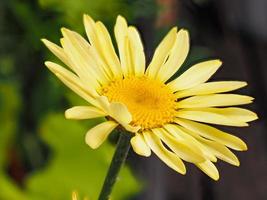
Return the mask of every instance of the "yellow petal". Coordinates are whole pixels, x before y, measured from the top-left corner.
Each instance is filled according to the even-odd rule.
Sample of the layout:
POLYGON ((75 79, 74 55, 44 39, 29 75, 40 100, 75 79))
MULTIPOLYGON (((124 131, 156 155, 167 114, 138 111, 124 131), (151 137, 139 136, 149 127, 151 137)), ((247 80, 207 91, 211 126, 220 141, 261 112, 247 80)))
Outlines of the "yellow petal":
POLYGON ((142 127, 138 126, 133 126, 129 124, 132 120, 132 118, 131 113, 130 113, 125 105, 121 103, 117 102, 111 102, 111 104, 106 96, 99 96, 101 97, 97 98, 97 102, 98 102, 101 109, 116 121, 122 125, 127 131, 135 133, 142 127))
POLYGON ((102 62, 98 58, 97 54, 93 47, 79 34, 75 32, 71 31, 69 31, 69 33, 74 40, 76 40, 76 44, 78 44, 80 53, 83 57, 83 58, 87 64, 88 63, 87 67, 88 67, 92 68, 94 72, 97 77, 98 81, 103 84, 107 84, 110 80, 110 75, 109 71, 107 71, 102 62))
POLYGON ((76 192, 72 192, 72 200, 78 200, 78 196, 76 192))
POLYGON ((117 102, 111 102, 109 108, 109 112, 110 116, 120 123, 123 124, 128 124, 132 121, 132 117, 131 113, 130 113, 125 105, 121 103, 117 102))
POLYGON ((110 108, 110 103, 107 97, 105 96, 100 96, 95 100, 97 100, 102 110, 107 113, 110 113, 109 106, 110 108))
POLYGON ((79 34, 73 31, 63 28, 62 31, 65 38, 61 39, 63 48, 65 45, 65 50, 74 63, 74 71, 80 75, 81 77, 88 78, 88 74, 95 77, 99 83, 103 84, 107 84, 110 80, 110 76, 108 71, 106 71, 103 65, 103 64, 98 58, 95 51, 94 50, 86 40, 79 34))
POLYGON ((180 139, 178 139, 172 136, 167 132, 163 129, 158 128, 156 129, 152 129, 153 133, 157 135, 169 148, 181 158, 186 161, 194 163, 204 162, 205 158, 200 150, 199 152, 199 148, 195 148, 195 146, 193 147, 184 140, 180 139))
POLYGON ((108 136, 118 125, 116 122, 112 121, 106 121, 90 129, 86 134, 86 139, 85 137, 86 142, 91 148, 95 149, 99 147, 106 139, 108 136))
POLYGON ((129 124, 132 120, 132 118, 131 113, 130 113, 125 105, 119 102, 111 102, 111 104, 106 96, 101 96, 98 98, 97 99, 100 105, 104 112, 111 116, 111 117, 117 121, 122 124, 129 124))
POLYGON ((109 34, 105 26, 100 22, 95 22, 90 16, 86 15, 84 15, 84 24, 87 36, 92 46, 96 51, 98 56, 102 61, 102 62, 106 64, 104 65, 105 71, 111 72, 111 76, 116 78, 120 78, 122 75, 118 58, 116 54, 109 34))
POLYGON ((84 49, 81 45, 81 44, 77 39, 73 32, 65 28, 62 28, 61 30, 64 37, 64 38, 65 39, 61 40, 64 50, 73 63, 75 70, 75 71, 84 83, 84 84, 88 85, 92 85, 95 89, 99 89, 100 87, 99 81, 101 81, 99 78, 97 73, 92 66, 93 65, 94 65, 92 57, 88 54, 88 51, 84 49))
POLYGON ((205 108, 210 112, 212 112, 220 114, 226 116, 231 119, 235 121, 248 122, 253 121, 257 119, 258 119, 257 114, 249 110, 241 108, 233 107, 230 107, 226 108, 205 108))
POLYGON ((160 68, 164 63, 168 57, 169 54, 176 40, 177 36, 177 28, 175 27, 174 26, 164 38, 161 42, 156 49, 151 62, 148 67, 145 74, 152 78, 156 78, 157 75, 160 68))
POLYGON ((72 90, 77 94, 83 98, 91 104, 96 106, 97 104, 96 100, 93 98, 98 95, 95 90, 95 89, 90 87, 90 86, 85 87, 81 82, 79 78, 74 74, 63 67, 55 63, 51 62, 45 62, 45 64, 61 81, 72 90))
POLYGON ((70 60, 67 56, 63 49, 57 45, 45 39, 42 39, 42 41, 51 52, 55 55, 65 64, 72 69, 72 64, 70 60))
POLYGON ((102 22, 96 22, 96 26, 95 26, 98 39, 98 40, 100 44, 98 52, 103 55, 104 59, 108 65, 116 78, 121 78, 122 76, 122 71, 121 69, 119 60, 117 56, 110 36, 106 28, 102 22))
POLYGON ((120 62, 125 66, 122 68, 127 68, 127 74, 124 74, 125 78, 126 77, 134 76, 134 63, 131 50, 130 45, 130 43, 128 35, 126 36, 125 36, 124 40, 124 44, 125 60, 125 64, 124 62, 120 62))
POLYGON ((206 144, 207 148, 217 157, 222 160, 229 163, 230 164, 237 166, 241 165, 238 159, 235 155, 235 154, 231 152, 228 148, 223 145, 216 142, 211 141, 207 140, 203 140, 203 143, 206 144))
POLYGON ((173 91, 176 91, 188 89, 196 86, 207 81, 218 69, 221 65, 223 63, 219 60, 209 60, 211 61, 207 61, 199 63, 193 66, 177 78, 169 83, 168 84, 169 88, 170 86, 173 91))
POLYGON ((145 141, 143 135, 137 133, 134 137, 133 136, 131 140, 131 144, 133 148, 133 149, 137 154, 142 156, 149 157, 151 155, 151 151, 149 147, 145 141))
POLYGON ((189 50, 189 36, 188 31, 182 29, 177 33, 177 37, 173 47, 167 60, 161 68, 160 68, 158 73, 157 76, 162 82, 166 82, 171 76, 175 74, 181 66, 185 60, 188 54, 189 50))
POLYGON ((235 136, 222 131, 210 126, 203 124, 195 122, 189 120, 181 119, 176 119, 175 122, 179 124, 189 130, 196 133, 197 134, 208 139, 213 140, 229 147, 236 150, 243 151, 241 150, 246 150, 247 148, 246 144, 239 138, 235 136))
POLYGON ((227 92, 235 90, 243 87, 247 85, 247 83, 246 82, 236 81, 220 81, 216 82, 209 82, 200 84, 192 88, 183 90, 176 93, 175 94, 177 98, 183 98, 188 96, 201 95, 205 95, 219 93, 227 92))
POLYGON ((140 126, 133 126, 129 124, 121 124, 126 130, 133 133, 137 133, 141 128, 140 126))
POLYGON ((197 151, 204 155, 206 158, 214 162, 218 161, 217 160, 214 154, 204 145, 188 133, 188 132, 182 129, 184 128, 177 125, 171 124, 166 124, 165 126, 164 124, 164 129, 165 129, 171 134, 178 140, 181 140, 181 138, 186 141, 186 143, 193 148, 197 149, 195 150, 197 151))
POLYGON ((128 33, 129 43, 130 50, 133 63, 134 73, 137 76, 142 76, 144 75, 145 67, 145 57, 144 50, 140 36, 138 32, 135 27, 130 26, 128 29, 128 33))
POLYGON ((234 116, 230 116, 232 115, 228 114, 226 109, 230 109, 228 108, 197 108, 193 109, 181 109, 176 112, 176 116, 180 118, 188 119, 201 122, 214 124, 231 126, 235 126, 239 127, 248 126, 248 124, 243 119, 242 121, 237 117, 240 115, 234 116))
POLYGON ((95 27, 95 21, 88 15, 84 14, 83 17, 84 24, 87 36, 89 40, 91 45, 95 46, 96 50, 97 49, 101 48, 97 46, 98 44, 97 45, 98 40, 97 42, 97 37, 95 27))
POLYGON ((152 133, 147 131, 143 133, 146 142, 154 153, 167 165, 174 170, 182 174, 184 174, 186 173, 186 169, 184 164, 182 160, 175 154, 164 147, 164 146, 158 137, 152 133))
MULTIPOLYGON (((179 128, 185 132, 186 133, 190 135, 197 140, 202 144, 206 151, 224 161, 236 166, 239 166, 239 161, 237 157, 226 147, 222 144, 218 142, 210 140, 200 136, 196 133, 188 129, 179 126, 179 128)), ((215 162, 211 159, 208 160, 210 160, 213 162, 215 162)))
POLYGON ((127 131, 135 133, 142 127, 138 126, 134 126, 130 125, 130 123, 132 120, 132 116, 130 112, 129 112, 127 107, 122 103, 116 102, 111 102, 109 105, 108 114, 121 125, 127 130, 127 131))
POLYGON ((193 108, 212 107, 226 106, 237 105, 248 104, 252 102, 253 98, 248 96, 243 95, 231 94, 213 94, 211 95, 205 95, 190 97, 186 99, 180 101, 176 104, 177 108, 193 108))
POLYGON ((219 178, 219 173, 216 167, 211 161, 207 160, 206 161, 202 163, 198 163, 195 165, 199 168, 206 174, 213 179, 217 181, 219 178))
POLYGON ((75 106, 65 111, 65 117, 68 119, 78 119, 76 120, 85 119, 90 119, 95 118, 107 116, 106 115, 103 111, 98 108, 90 106, 75 106))
POLYGON ((127 22, 124 17, 120 16, 118 16, 117 19, 114 29, 115 36, 118 47, 120 59, 122 71, 124 76, 128 77, 130 73, 128 68, 127 65, 127 61, 125 45, 126 44, 125 39, 128 33, 128 27, 127 22))
POLYGON ((83 17, 86 33, 92 47, 92 51, 96 60, 100 63, 105 72, 107 73, 110 78, 114 77, 114 75, 107 63, 101 51, 101 45, 98 40, 96 29, 96 26, 94 20, 88 15, 84 15, 83 17))

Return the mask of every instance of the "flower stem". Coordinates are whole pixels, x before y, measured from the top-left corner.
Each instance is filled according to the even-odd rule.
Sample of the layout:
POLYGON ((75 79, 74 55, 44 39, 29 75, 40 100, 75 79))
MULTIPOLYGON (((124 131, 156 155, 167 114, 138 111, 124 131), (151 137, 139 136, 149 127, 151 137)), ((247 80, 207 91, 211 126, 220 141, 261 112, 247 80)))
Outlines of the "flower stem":
POLYGON ((108 200, 112 191, 114 185, 116 181, 120 170, 125 161, 130 147, 130 143, 131 135, 127 132, 120 132, 120 136, 118 142, 117 141, 117 146, 111 162, 110 166, 100 193, 98 200, 108 200))

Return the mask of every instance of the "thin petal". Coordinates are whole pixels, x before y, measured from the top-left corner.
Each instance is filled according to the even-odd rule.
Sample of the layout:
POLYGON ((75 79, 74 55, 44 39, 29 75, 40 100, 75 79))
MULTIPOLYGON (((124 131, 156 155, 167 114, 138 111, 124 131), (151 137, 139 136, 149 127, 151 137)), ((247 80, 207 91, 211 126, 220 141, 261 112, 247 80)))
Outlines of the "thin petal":
POLYGON ((106 116, 106 114, 98 108, 91 106, 75 106, 65 111, 65 117, 68 119, 78 119, 76 120, 85 119, 90 119, 95 118, 102 117, 106 116))
POLYGON ((194 87, 207 81, 218 69, 221 65, 223 63, 219 60, 209 60, 211 61, 207 61, 199 63, 195 65, 190 68, 180 76, 174 80, 169 83, 168 82, 168 86, 172 88, 174 92, 175 91, 183 90, 188 89, 194 87))
POLYGON ((100 64, 101 62, 102 67, 104 70, 108 75, 108 76, 112 78, 114 76, 113 73, 105 60, 104 56, 101 52, 101 44, 99 44, 98 38, 97 36, 95 23, 93 19, 88 15, 84 15, 83 18, 85 28, 87 36, 93 48, 94 55, 96 59, 100 64))
POLYGON ((164 129, 165 129, 175 137, 176 137, 177 140, 181 140, 181 138, 187 142, 189 146, 196 149, 196 151, 200 152, 202 154, 208 159, 214 162, 218 161, 217 160, 214 154, 204 145, 192 136, 182 129, 184 127, 181 127, 176 124, 177 125, 171 124, 166 124, 165 126, 164 124, 164 129))
POLYGON ((246 82, 236 81, 219 81, 217 82, 209 82, 200 84, 192 88, 183 90, 176 93, 175 94, 177 98, 183 98, 188 96, 201 95, 205 95, 219 93, 227 92, 231 91, 236 90, 243 87, 247 85, 247 83, 246 82))
POLYGON ((233 165, 238 166, 240 165, 240 163, 238 159, 235 154, 231 152, 228 148, 223 145, 216 142, 211 141, 207 140, 203 140, 203 143, 206 144, 207 148, 210 149, 210 150, 214 155, 220 159, 233 165))
POLYGON ((182 174, 184 174, 186 173, 186 169, 184 164, 182 160, 175 154, 164 147, 164 146, 160 140, 157 136, 150 132, 144 132, 144 137, 146 142, 154 153, 167 165, 174 170, 182 174))
POLYGON ((134 63, 131 50, 133 50, 130 47, 130 43, 128 35, 126 37, 125 35, 124 43, 124 47, 125 59, 125 63, 122 62, 122 65, 126 66, 122 68, 127 68, 127 74, 124 74, 124 77, 134 76, 135 72, 134 71, 134 63))
POLYGON ((216 167, 211 161, 207 160, 205 162, 196 164, 197 167, 199 168, 206 174, 213 179, 217 181, 219 178, 219 173, 216 167))
POLYGON ((131 144, 133 148, 133 149, 137 154, 142 156, 149 157, 151 155, 151 151, 150 148, 145 141, 143 135, 137 133, 134 137, 133 136, 131 140, 131 144))
POLYGON ((105 64, 105 70, 110 72, 112 73, 112 77, 120 78, 122 75, 119 60, 116 54, 109 34, 105 26, 101 22, 97 22, 95 23, 93 19, 89 16, 88 15, 84 15, 84 22, 86 33, 91 44, 96 51, 98 55, 102 60, 105 64))
POLYGON ((168 58, 168 59, 164 65, 160 68, 158 73, 157 76, 162 82, 166 82, 171 76, 175 74, 181 66, 185 60, 188 54, 189 50, 189 36, 188 31, 182 29, 177 33, 177 37, 173 47, 168 58))
POLYGON ((75 71, 84 83, 84 84, 88 85, 92 85, 95 89, 99 89, 100 87, 99 80, 97 74, 97 73, 93 68, 91 63, 91 66, 89 61, 88 63, 88 58, 91 62, 92 60, 86 50, 85 52, 84 48, 82 48, 80 43, 77 39, 77 38, 73 33, 73 32, 65 28, 62 28, 61 30, 64 37, 61 41, 64 50, 74 65, 74 67, 75 71))
POLYGON ((110 108, 110 103, 107 97, 105 96, 99 96, 97 99, 98 102, 102 110, 103 110, 107 113, 110 113, 109 106, 110 108))
POLYGON ((102 110, 119 123, 124 127, 127 131, 135 133, 142 127, 138 126, 133 126, 129 124, 132 120, 132 118, 131 113, 130 113, 125 105, 121 103, 117 102, 111 102, 111 104, 106 96, 100 96, 97 100, 102 110))
POLYGON ((72 192, 72 200, 78 200, 78 196, 76 192, 72 192))
POLYGON ((121 124, 126 130, 133 133, 137 133, 141 128, 140 126, 133 126, 129 124, 121 124))
POLYGON ((79 78, 74 74, 63 67, 55 63, 51 62, 45 62, 45 64, 61 81, 77 94, 83 98, 91 104, 96 106, 97 104, 96 100, 93 98, 98 95, 95 90, 95 89, 88 86, 86 87, 82 84, 79 78))
POLYGON ((144 75, 145 67, 145 57, 144 50, 140 36, 138 32, 135 27, 130 26, 128 29, 128 32, 129 44, 133 65, 134 70, 134 74, 137 76, 142 76, 144 75))
POLYGON ((201 122, 214 124, 231 126, 235 126, 240 127, 247 126, 249 125, 245 122, 255 119, 253 115, 252 117, 250 113, 243 113, 248 115, 246 116, 240 116, 238 112, 236 113, 232 113, 229 109, 231 108, 197 108, 193 109, 181 109, 177 111, 176 115, 177 117, 201 122), (235 114, 237 115, 232 115, 235 114))
POLYGON ((254 120, 258 119, 258 118, 257 114, 249 110, 241 108, 233 107, 229 107, 227 108, 205 108, 210 112, 212 112, 220 114, 226 116, 231 119, 235 121, 248 122, 254 121, 254 120))
POLYGON ((95 46, 96 49, 99 49, 98 45, 97 36, 95 28, 95 21, 88 15, 84 14, 83 19, 86 32, 86 33, 91 45, 95 46))
POLYGON ((231 94, 213 94, 211 95, 204 95, 191 97, 180 101, 176 104, 177 108, 193 108, 212 107, 227 106, 236 105, 240 105, 252 103, 252 101, 254 98, 247 96, 243 95, 231 94))
POLYGON ((179 124, 189 130, 196 133, 197 134, 208 139, 213 140, 229 147, 233 149, 241 151, 246 150, 247 150, 247 147, 245 143, 239 138, 235 136, 222 131, 213 127, 203 124, 195 122, 189 120, 181 119, 176 119, 175 122, 179 124))
MULTIPOLYGON (((218 142, 210 140, 200 136, 196 133, 190 130, 183 127, 178 127, 186 133, 190 135, 201 143, 209 153, 215 156, 224 161, 236 166, 240 166, 238 165, 240 164, 238 158, 226 147, 222 144, 218 142)), ((211 160, 213 163, 212 159, 208 159, 211 160)))
POLYGON ((109 112, 110 116, 120 123, 123 124, 128 124, 132 121, 132 117, 131 113, 130 113, 125 105, 121 103, 117 102, 111 102, 109 108, 109 112))
POLYGON ((195 163, 203 162, 205 159, 201 151, 197 151, 200 149, 191 146, 184 140, 179 140, 170 135, 170 134, 163 129, 158 128, 156 129, 152 129, 153 133, 157 135, 169 148, 181 158, 186 161, 190 162, 195 163))
POLYGON ((120 16, 118 16, 117 19, 114 29, 115 36, 118 47, 119 52, 120 60, 122 71, 124 76, 128 77, 130 73, 128 68, 127 65, 127 61, 125 45, 126 44, 125 39, 128 33, 128 27, 127 22, 124 17, 120 16))
POLYGON ((79 45, 79 49, 80 53, 83 57, 83 58, 88 65, 87 67, 89 67, 93 69, 97 78, 100 83, 105 84, 110 81, 110 77, 108 72, 107 72, 103 66, 103 64, 99 59, 98 61, 98 56, 96 55, 96 51, 93 50, 95 49, 91 46, 90 45, 85 38, 84 38, 79 34, 73 31, 69 31, 69 32, 76 41, 76 44, 79 45))
POLYGON ((168 57, 169 54, 176 40, 177 36, 177 28, 175 27, 174 26, 164 38, 161 42, 156 49, 151 62, 148 67, 146 71, 146 73, 149 77, 153 78, 157 78, 156 77, 160 68, 164 63, 168 57))
POLYGON ((130 113, 125 105, 119 102, 111 102, 111 104, 106 96, 101 96, 96 100, 98 100, 101 107, 104 111, 114 119, 120 123, 123 124, 129 124, 132 120, 132 118, 131 113, 130 113))
POLYGON ((112 121, 106 121, 90 129, 86 134, 86 139, 85 137, 86 142, 91 148, 95 149, 99 147, 106 139, 108 136, 118 125, 116 122, 112 121))
POLYGON ((131 132, 135 133, 142 127, 138 126, 134 126, 130 125, 130 123, 132 120, 132 116, 128 109, 123 103, 115 102, 111 102, 109 106, 109 112, 108 114, 128 131, 131 132))
POLYGON ((62 48, 55 44, 45 39, 42 39, 42 41, 51 52, 56 56, 65 64, 72 69, 72 64, 70 60, 67 56, 63 49, 64 48, 62 48))
POLYGON ((101 50, 99 50, 104 57, 104 59, 108 64, 111 70, 116 78, 120 78, 122 77, 122 73, 119 60, 117 56, 110 36, 105 26, 102 22, 96 22, 96 31, 98 38, 100 44, 101 50))

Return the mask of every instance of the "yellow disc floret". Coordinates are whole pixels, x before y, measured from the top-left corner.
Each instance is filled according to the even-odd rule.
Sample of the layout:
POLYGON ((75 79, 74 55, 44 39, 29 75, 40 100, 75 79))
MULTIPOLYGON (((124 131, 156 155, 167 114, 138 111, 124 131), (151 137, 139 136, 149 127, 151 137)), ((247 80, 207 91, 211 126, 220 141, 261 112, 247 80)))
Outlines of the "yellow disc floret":
POLYGON ((137 126, 141 126, 142 129, 149 129, 153 128, 160 127, 165 124, 173 121, 175 113, 175 97, 172 91, 164 84, 156 80, 152 80, 144 76, 142 77, 131 77, 113 81, 108 84, 102 88, 102 94, 107 97, 112 102, 120 102, 126 105, 133 117, 132 125, 137 126))

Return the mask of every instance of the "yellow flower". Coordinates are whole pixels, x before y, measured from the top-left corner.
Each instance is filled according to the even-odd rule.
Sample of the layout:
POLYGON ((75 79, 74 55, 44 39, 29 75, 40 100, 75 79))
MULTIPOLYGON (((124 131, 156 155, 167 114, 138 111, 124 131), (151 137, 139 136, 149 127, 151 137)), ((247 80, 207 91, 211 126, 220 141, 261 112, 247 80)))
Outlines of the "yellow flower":
POLYGON ((221 65, 221 60, 210 60, 196 64, 174 80, 170 79, 179 69, 185 60, 189 50, 189 33, 183 29, 178 31, 176 27, 172 28, 156 49, 151 62, 146 69, 144 50, 140 36, 135 27, 129 26, 123 17, 118 16, 114 30, 118 48, 119 58, 116 54, 109 33, 101 21, 96 22, 90 17, 84 14, 84 25, 89 42, 76 32, 62 28, 61 48, 48 40, 42 39, 45 44, 69 69, 52 62, 44 63, 59 79, 80 96, 89 102, 89 106, 76 106, 67 110, 64 115, 69 119, 88 119, 100 117, 106 117, 106 121, 97 125, 88 131, 86 135, 86 143, 94 149, 99 147, 116 127, 120 126, 133 133, 131 144, 135 152, 142 156, 150 156, 152 151, 171 168, 183 175, 187 172, 183 161, 191 162, 216 181, 219 177, 218 171, 214 164, 218 158, 234 165, 239 166, 239 160, 228 148, 240 151, 248 150, 246 144, 237 137, 206 124, 215 124, 242 127, 248 126, 248 122, 257 119, 257 114, 242 108, 228 107, 252 103, 253 98, 248 96, 224 93, 247 86, 246 82, 230 81, 206 82, 218 69, 221 65))
MULTIPOLYGON (((72 200, 79 200, 78 194, 75 190, 73 193, 72 191, 72 200)), ((86 197, 82 200, 88 200, 90 200, 86 198, 86 197)))
POLYGON ((72 195, 72 200, 78 200, 78 196, 77 192, 73 192, 72 195))

